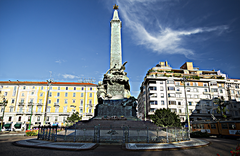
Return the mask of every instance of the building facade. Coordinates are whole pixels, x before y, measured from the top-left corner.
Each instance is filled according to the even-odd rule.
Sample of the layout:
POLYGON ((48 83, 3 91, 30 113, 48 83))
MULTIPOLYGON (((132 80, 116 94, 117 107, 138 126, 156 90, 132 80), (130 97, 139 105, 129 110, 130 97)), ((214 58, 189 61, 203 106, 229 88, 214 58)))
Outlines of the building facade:
POLYGON ((198 120, 211 120, 214 118, 220 118, 223 116, 217 113, 217 104, 214 104, 215 98, 223 98, 227 102, 232 103, 227 106, 228 111, 226 113, 229 118, 236 119, 240 119, 240 112, 239 108, 240 104, 240 94, 239 90, 240 80, 226 79, 226 75, 221 73, 220 71, 215 71, 199 70, 199 68, 193 67, 193 62, 187 62, 182 65, 179 69, 173 69, 169 66, 167 62, 161 62, 149 70, 142 83, 140 88, 140 92, 138 96, 138 117, 144 120, 149 120, 149 115, 153 115, 156 109, 169 108, 172 112, 176 112, 179 116, 182 122, 186 122, 186 104, 187 102, 189 113, 190 119, 191 121, 198 120), (185 89, 184 85, 183 76, 188 78, 185 82, 185 89))
POLYGON ((74 112, 78 112, 82 116, 82 120, 88 120, 94 116, 94 110, 97 103, 97 98, 96 94, 97 90, 97 85, 90 83, 63 82, 39 82, 17 81, 0 81, 1 102, 3 97, 7 99, 7 103, 5 109, 3 103, 0 104, 1 109, 0 116, 2 116, 4 110, 5 112, 3 122, 9 126, 7 127, 11 128, 19 127, 16 129, 26 129, 30 123, 31 118, 31 126, 36 127, 39 125, 43 125, 45 120, 47 125, 52 125, 57 124, 61 126, 65 126, 67 117, 71 115, 74 112))

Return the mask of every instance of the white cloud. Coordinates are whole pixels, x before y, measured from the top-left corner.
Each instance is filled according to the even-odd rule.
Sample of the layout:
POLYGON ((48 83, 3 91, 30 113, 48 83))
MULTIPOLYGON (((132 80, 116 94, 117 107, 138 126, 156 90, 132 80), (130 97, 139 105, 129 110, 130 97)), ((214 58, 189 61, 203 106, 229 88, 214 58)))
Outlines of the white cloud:
POLYGON ((62 76, 66 79, 72 79, 79 78, 81 77, 69 74, 63 74, 62 76))
MULTIPOLYGON (((186 57, 195 54, 193 50, 189 49, 184 46, 186 37, 202 33, 207 33, 215 31, 217 32, 217 35, 221 35, 228 27, 227 25, 211 27, 195 28, 183 30, 175 30, 169 26, 163 26, 163 24, 160 24, 156 16, 160 16, 155 11, 156 7, 155 1, 143 0, 129 0, 127 1, 118 1, 119 6, 120 14, 126 23, 126 25, 130 30, 133 34, 133 38, 136 42, 136 44, 145 46, 146 48, 150 49, 154 52, 161 54, 161 53, 176 54, 176 53, 185 55, 186 57), (152 31, 148 31, 147 27, 154 25, 155 29, 149 29, 152 31)), ((168 8, 168 6, 163 4, 161 7, 157 7, 159 10, 168 8)), ((197 37, 194 39, 197 40, 197 37)))
POLYGON ((55 61, 55 63, 59 63, 60 64, 66 61, 64 60, 59 60, 55 61))

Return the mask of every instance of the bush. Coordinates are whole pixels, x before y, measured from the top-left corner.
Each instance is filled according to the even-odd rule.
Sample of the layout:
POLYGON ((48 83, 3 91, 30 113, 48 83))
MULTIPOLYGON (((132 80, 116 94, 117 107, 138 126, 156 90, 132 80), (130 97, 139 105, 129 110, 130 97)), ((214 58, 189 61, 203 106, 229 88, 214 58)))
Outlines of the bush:
POLYGON ((38 134, 38 130, 26 130, 26 135, 29 136, 37 136, 38 134))
POLYGON ((195 138, 208 138, 210 135, 206 132, 196 131, 191 133, 190 132, 190 137, 195 138))

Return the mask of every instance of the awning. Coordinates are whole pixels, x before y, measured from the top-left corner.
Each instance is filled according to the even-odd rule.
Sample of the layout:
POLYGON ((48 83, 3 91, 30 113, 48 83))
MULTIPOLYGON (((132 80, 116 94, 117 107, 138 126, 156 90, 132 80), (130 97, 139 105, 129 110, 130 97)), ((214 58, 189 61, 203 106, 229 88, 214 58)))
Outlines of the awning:
POLYGON ((21 128, 21 123, 17 123, 13 126, 16 128, 21 128))
POLYGON ((5 124, 4 127, 6 128, 10 128, 11 127, 11 123, 7 124, 5 124))

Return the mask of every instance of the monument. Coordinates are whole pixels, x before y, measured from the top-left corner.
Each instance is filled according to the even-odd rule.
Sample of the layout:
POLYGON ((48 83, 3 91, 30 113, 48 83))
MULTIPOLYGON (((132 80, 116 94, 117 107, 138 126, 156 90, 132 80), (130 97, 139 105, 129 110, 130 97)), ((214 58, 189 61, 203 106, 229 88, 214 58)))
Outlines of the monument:
POLYGON ((127 62, 122 63, 122 59, 121 38, 121 27, 122 25, 118 15, 118 6, 115 4, 113 8, 114 12, 112 20, 110 21, 111 29, 111 33, 110 64, 110 68, 104 75, 103 81, 98 82, 98 90, 97 94, 98 98, 98 104, 96 108, 95 119, 104 118, 131 119, 136 118, 136 104, 137 106, 136 99, 130 94, 130 90, 129 79, 125 70, 125 66, 127 62))

